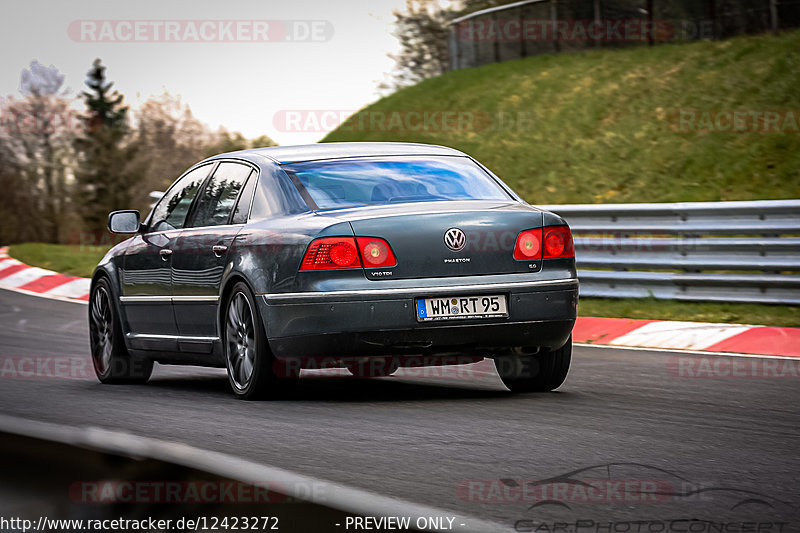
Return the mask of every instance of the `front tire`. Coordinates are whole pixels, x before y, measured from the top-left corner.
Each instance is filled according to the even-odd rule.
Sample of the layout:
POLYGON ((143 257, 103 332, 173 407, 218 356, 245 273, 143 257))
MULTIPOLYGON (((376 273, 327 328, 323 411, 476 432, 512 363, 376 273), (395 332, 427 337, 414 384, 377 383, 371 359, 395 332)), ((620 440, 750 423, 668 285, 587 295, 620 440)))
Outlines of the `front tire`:
POLYGON ((572 339, 571 334, 566 343, 560 348, 553 350, 542 350, 539 354, 529 355, 508 355, 495 358, 495 365, 502 382, 513 392, 549 392, 561 386, 567 377, 571 361, 572 339))
POLYGON ((293 388, 299 375, 299 371, 292 372, 276 359, 269 348, 264 326, 251 291, 245 283, 239 282, 233 287, 227 300, 223 317, 223 345, 229 382, 236 398, 244 400, 252 400, 282 397, 293 388))
POLYGON ((122 329, 117 307, 113 304, 111 287, 109 281, 103 277, 98 280, 93 288, 89 303, 89 315, 91 354, 94 369, 99 381, 106 384, 131 383, 146 383, 151 376, 154 363, 150 359, 137 358, 130 355, 124 342, 122 329))

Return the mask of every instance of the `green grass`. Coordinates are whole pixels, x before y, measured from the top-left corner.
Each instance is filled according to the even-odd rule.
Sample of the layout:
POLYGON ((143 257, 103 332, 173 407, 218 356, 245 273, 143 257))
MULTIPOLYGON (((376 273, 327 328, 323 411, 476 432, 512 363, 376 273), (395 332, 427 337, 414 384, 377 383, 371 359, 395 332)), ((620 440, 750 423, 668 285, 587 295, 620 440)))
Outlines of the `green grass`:
POLYGON ((763 325, 774 326, 800 327, 800 307, 733 303, 683 302, 649 299, 604 299, 584 298, 579 301, 579 316, 610 317, 659 320, 672 320, 763 325))
POLYGON ((26 264, 51 270, 64 274, 82 277, 90 277, 95 267, 104 256, 108 248, 97 246, 62 245, 39 243, 26 243, 9 246, 9 252, 10 256, 26 264))
POLYGON ((463 150, 487 165, 527 200, 534 204, 745 200, 800 198, 800 132, 676 132, 678 110, 800 110, 800 31, 776 35, 740 37, 731 40, 541 56, 451 72, 401 90, 362 110, 364 114, 327 135, 323 141, 412 141, 447 145, 463 150), (459 111, 476 118, 476 126, 446 131, 411 131, 387 122, 373 126, 370 120, 381 113, 414 111, 459 111))

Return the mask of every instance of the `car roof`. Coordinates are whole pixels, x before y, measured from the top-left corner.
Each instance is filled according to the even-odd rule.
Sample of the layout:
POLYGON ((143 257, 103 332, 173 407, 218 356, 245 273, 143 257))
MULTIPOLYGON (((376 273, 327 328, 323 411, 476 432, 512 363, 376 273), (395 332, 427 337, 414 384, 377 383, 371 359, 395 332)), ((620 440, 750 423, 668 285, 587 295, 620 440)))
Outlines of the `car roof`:
POLYGON ((412 155, 455 155, 464 156, 462 152, 448 147, 433 145, 413 143, 385 142, 344 142, 340 143, 324 143, 290 146, 279 146, 246 150, 216 155, 212 159, 227 157, 243 157, 251 160, 253 156, 261 156, 280 164, 286 164, 295 162, 358 157, 412 155))

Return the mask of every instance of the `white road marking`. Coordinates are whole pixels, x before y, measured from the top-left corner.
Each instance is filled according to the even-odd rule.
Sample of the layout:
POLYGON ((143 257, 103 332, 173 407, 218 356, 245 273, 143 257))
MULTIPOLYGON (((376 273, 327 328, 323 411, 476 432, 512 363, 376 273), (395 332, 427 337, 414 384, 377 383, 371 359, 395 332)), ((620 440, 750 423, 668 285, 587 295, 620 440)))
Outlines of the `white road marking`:
POLYGON ((655 353, 672 354, 678 354, 704 356, 716 356, 746 358, 775 359, 797 360, 798 356, 778 355, 752 354, 729 352, 694 350, 646 347, 628 346, 616 346, 595 344, 581 343, 574 342, 572 347, 590 348, 607 349, 631 351, 639 351, 655 353))
POLYGON ((0 263, 0 273, 5 269, 10 267, 13 266, 23 264, 15 259, 7 258, 2 260, 0 263))
POLYGON ((666 322, 653 322, 636 329, 607 343, 613 346, 629 346, 663 348, 697 350, 701 350, 748 330, 755 326, 730 324, 711 324, 691 322, 664 321, 666 322))
POLYGON ((29 267, 13 274, 0 280, 1 285, 14 288, 19 287, 44 276, 52 275, 54 272, 36 267, 29 267))
POLYGON ((90 289, 90 280, 86 278, 77 278, 77 279, 56 287, 42 294, 71 298, 75 298, 83 296, 89 293, 90 289))

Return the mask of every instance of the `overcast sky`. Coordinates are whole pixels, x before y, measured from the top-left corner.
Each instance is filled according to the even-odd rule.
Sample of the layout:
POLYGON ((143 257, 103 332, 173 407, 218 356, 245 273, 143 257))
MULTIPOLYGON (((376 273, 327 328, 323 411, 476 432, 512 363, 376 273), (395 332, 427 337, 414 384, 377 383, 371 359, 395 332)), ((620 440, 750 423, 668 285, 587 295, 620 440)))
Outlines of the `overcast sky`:
POLYGON ((325 133, 319 131, 289 132, 273 119, 287 110, 356 110, 377 99, 376 87, 394 63, 386 54, 397 50, 397 40, 393 35, 393 10, 405 5, 405 0, 229 0, 225 1, 151 0, 126 1, 98 0, 46 1, 29 0, 22 2, 4 2, 4 15, 0 20, 0 37, 2 41, 0 91, 1 96, 19 96, 20 72, 33 60, 57 67, 66 77, 65 83, 74 95, 82 91, 86 73, 95 58, 102 58, 110 78, 132 107, 166 90, 188 104, 196 117, 215 128, 221 125, 252 138, 265 133, 283 145, 318 141, 325 133), (303 42, 284 41, 306 37, 307 29, 315 33, 303 42), (238 34, 236 27, 218 21, 242 21, 238 34), (165 29, 168 23, 177 31, 167 35, 165 29), (298 21, 290 24, 260 21, 298 21))

